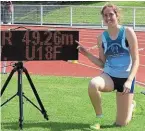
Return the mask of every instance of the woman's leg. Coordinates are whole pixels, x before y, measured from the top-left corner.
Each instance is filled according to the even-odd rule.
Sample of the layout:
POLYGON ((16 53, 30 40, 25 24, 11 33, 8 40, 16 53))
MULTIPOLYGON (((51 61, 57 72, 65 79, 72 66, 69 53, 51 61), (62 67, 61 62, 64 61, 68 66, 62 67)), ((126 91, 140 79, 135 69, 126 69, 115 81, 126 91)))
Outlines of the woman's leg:
POLYGON ((121 92, 117 92, 116 95, 117 110, 116 125, 123 126, 127 125, 131 119, 132 118, 133 106, 132 106, 134 94, 132 93, 124 94, 124 96, 121 92))
POLYGON ((88 93, 93 106, 95 111, 96 115, 102 115, 101 99, 101 95, 100 92, 109 92, 114 90, 114 84, 112 80, 109 75, 108 75, 105 73, 101 74, 101 75, 94 78, 90 81, 88 89, 88 93))

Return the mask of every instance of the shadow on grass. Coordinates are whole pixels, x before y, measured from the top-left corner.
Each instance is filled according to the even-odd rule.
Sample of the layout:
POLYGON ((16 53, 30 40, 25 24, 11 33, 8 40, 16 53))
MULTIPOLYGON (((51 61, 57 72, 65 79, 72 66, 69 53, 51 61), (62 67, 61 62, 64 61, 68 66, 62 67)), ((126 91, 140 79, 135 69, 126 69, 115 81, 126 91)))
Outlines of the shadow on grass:
MULTIPOLYGON (((90 126, 89 124, 77 123, 67 123, 63 122, 65 123, 61 122, 40 122, 36 123, 38 122, 35 122, 31 123, 33 122, 28 123, 28 121, 26 124, 26 121, 23 125, 23 129, 27 129, 25 130, 32 128, 47 128, 51 130, 52 131, 64 131, 76 129, 80 129, 82 131, 90 131, 89 126, 90 126)), ((2 122, 1 125, 2 125, 2 129, 6 129, 17 130, 19 129, 19 123, 17 122, 2 122)), ((116 126, 112 125, 103 125, 102 124, 101 129, 109 128, 113 128, 115 127, 116 129, 116 126)))
MULTIPOLYGON (((26 124, 26 121, 23 125, 23 129, 28 130, 26 129, 35 128, 47 128, 51 130, 52 131, 66 131, 70 129, 78 129, 83 130, 81 129, 88 128, 89 126, 89 124, 77 123, 67 123, 63 122, 65 123, 57 122, 40 122, 36 123, 38 122, 34 123, 36 122, 31 123, 33 122, 28 123, 28 121, 26 124)), ((2 125, 2 129, 8 129, 17 130, 19 129, 18 125, 19 127, 19 123, 17 122, 8 122, 10 123, 4 122, 6 123, 2 122, 1 125, 2 125)))

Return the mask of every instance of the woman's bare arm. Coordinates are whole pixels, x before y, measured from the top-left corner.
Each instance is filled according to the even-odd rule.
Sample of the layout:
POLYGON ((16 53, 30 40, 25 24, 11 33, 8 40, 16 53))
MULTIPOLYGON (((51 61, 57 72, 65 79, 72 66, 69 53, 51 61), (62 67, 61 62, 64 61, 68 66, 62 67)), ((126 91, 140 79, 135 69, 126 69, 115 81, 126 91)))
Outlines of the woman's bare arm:
POLYGON ((138 47, 138 43, 136 35, 133 29, 131 28, 126 28, 126 37, 128 41, 130 51, 132 59, 132 67, 129 75, 128 80, 131 80, 132 81, 136 75, 139 65, 139 56, 138 47))
POLYGON ((99 57, 95 56, 86 49, 78 42, 76 41, 79 45, 78 48, 80 53, 87 57, 90 61, 101 68, 104 68, 105 58, 104 58, 102 46, 100 44, 100 39, 102 38, 98 37, 97 41, 99 46, 99 57))

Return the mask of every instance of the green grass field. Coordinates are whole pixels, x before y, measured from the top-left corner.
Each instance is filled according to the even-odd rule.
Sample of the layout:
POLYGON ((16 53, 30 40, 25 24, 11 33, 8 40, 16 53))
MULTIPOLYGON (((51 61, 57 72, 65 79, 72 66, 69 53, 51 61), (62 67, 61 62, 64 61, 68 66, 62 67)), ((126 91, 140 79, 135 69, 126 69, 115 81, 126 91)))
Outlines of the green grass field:
MULTIPOLYGON (((98 6, 102 6, 107 2, 97 2, 91 1, 93 2, 80 2, 64 3, 64 5, 73 5, 72 8, 72 23, 75 24, 81 24, 100 25, 102 19, 100 13, 101 8, 97 7, 98 6), (92 6, 94 7, 91 7, 92 6)), ((44 10, 43 15, 43 22, 47 24, 47 23, 56 24, 70 24, 70 7, 68 6, 58 6, 54 9, 55 8, 51 9, 51 7, 43 7, 44 10)), ((28 13, 25 13, 23 17, 15 17, 15 20, 24 22, 25 21, 36 22, 40 22, 40 13, 36 12, 40 9, 35 9, 28 13)), ((122 8, 121 15, 122 13, 122 17, 121 20, 122 24, 133 24, 133 9, 129 8, 122 8)), ((141 7, 145 7, 145 2, 143 1, 133 1, 127 2, 123 1, 115 2, 115 1, 111 3, 113 3, 119 6, 141 7)), ((136 9, 136 24, 139 25, 145 25, 145 18, 144 16, 145 8, 140 8, 142 9, 136 9)))
MULTIPOLYGON (((40 112, 32 105, 24 99, 24 131, 89 131, 89 125, 96 121, 95 114, 89 99, 87 91, 88 85, 90 78, 82 78, 64 77, 48 76, 30 75, 35 85, 40 97, 49 116, 49 121, 45 120, 40 112)), ((115 96, 115 92, 107 93, 102 93, 102 101, 104 116, 102 120, 102 131, 143 131, 145 128, 145 95, 141 94, 141 91, 145 90, 145 88, 139 87, 141 86, 136 86, 135 93, 135 99, 137 103, 137 108, 135 114, 135 116, 129 125, 125 127, 115 127, 112 125, 115 120, 116 112, 115 96)), ((15 98, 1 108, 1 116, 2 122, 1 120, 2 131, 14 131, 18 130, 19 108, 19 103, 17 95, 15 98)), ((1 99, 2 103, 17 92, 17 75, 15 74, 12 78, 5 91, 1 99)), ((37 104, 36 100, 27 80, 24 74, 23 76, 23 89, 26 96, 36 104, 37 104)), ((2 86, 8 76, 9 75, 2 75, 2 86)))
MULTIPOLYGON (((114 1, 110 2, 118 6, 129 6, 136 7, 134 6, 139 7, 144 7, 145 6, 145 2, 143 1, 130 1, 132 2, 128 1, 114 1)), ((79 2, 73 2, 70 4, 77 5, 86 5, 97 6, 95 5, 99 6, 102 6, 108 2, 106 1, 102 2, 104 1, 96 2, 98 1, 81 1, 79 2)), ((67 5, 69 3, 63 3, 67 5)))
MULTIPOLYGON (((72 22, 75 23, 95 24, 101 24, 101 18, 102 20, 100 13, 101 8, 97 7, 98 6, 102 6, 107 2, 77 2, 72 8, 72 18, 73 16, 72 22), (87 7, 84 7, 85 6, 87 7)), ((45 23, 49 22, 59 23, 70 23, 70 7, 66 7, 62 8, 61 7, 57 9, 48 13, 46 12, 43 18, 45 23)), ((121 16, 122 14, 121 22, 124 24, 132 24, 133 20, 133 9, 129 8, 121 8, 121 16)), ((135 2, 112 2, 112 3, 117 5, 120 6, 139 7, 145 7, 145 2, 137 2, 133 1, 135 2)), ((136 24, 141 24, 145 25, 145 21, 142 21, 143 18, 145 20, 144 14, 145 9, 136 9, 136 24)))

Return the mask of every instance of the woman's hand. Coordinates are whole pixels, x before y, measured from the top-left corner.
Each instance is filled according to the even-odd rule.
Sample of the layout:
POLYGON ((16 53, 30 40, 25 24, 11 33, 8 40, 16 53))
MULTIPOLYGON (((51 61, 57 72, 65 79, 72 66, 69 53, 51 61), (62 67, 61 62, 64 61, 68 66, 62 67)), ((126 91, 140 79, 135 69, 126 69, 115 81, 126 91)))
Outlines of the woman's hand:
POLYGON ((130 92, 132 84, 132 80, 128 80, 124 83, 123 88, 124 86, 123 94, 131 93, 130 92))
POLYGON ((96 56, 95 56, 89 52, 89 48, 88 50, 83 47, 78 41, 76 41, 74 42, 78 43, 78 47, 77 48, 81 54, 85 56, 93 63, 101 68, 104 68, 104 63, 101 59, 96 56))
POLYGON ((78 43, 78 47, 77 48, 82 55, 87 56, 88 54, 87 48, 86 50, 78 41, 74 41, 77 43, 78 43))

